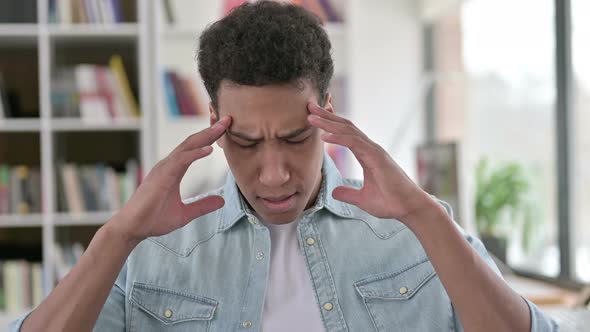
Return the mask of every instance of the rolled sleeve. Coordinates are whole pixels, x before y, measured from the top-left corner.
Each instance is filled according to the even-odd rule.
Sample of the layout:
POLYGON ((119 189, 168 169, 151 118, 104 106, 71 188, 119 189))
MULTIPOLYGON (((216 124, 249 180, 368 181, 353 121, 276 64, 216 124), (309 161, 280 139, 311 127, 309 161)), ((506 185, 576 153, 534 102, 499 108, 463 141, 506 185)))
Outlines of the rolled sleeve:
MULTIPOLYGON (((531 317, 531 332, 552 332, 559 331, 559 328, 555 321, 550 318, 544 313, 534 304, 528 300, 523 298, 528 305, 531 317)), ((501 272, 481 241, 476 237, 466 233, 463 228, 461 228, 455 221, 455 224, 464 237, 479 255, 494 272, 503 279, 501 272)), ((453 211, 449 204, 441 200, 437 199, 437 200, 445 209, 454 221, 453 211)), ((455 323, 459 331, 463 331, 457 315, 455 313, 455 323)))
POLYGON ((530 312, 531 316, 531 332, 556 332, 560 330, 556 322, 541 311, 536 305, 529 301, 525 299, 529 307, 530 312))
POLYGON ((16 320, 9 323, 8 328, 8 332, 19 332, 25 319, 29 316, 32 311, 30 311, 22 317, 16 320))
POLYGON ((93 332, 124 332, 126 328, 125 291, 127 272, 127 264, 125 264, 112 288, 108 297, 100 313, 94 328, 93 332))

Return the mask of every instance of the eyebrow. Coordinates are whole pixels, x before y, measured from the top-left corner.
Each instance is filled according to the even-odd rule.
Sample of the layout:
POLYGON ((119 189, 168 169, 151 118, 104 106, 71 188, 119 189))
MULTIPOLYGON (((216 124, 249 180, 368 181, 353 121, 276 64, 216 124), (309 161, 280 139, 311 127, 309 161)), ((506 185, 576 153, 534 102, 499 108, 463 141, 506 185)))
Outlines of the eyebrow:
MULTIPOLYGON (((252 137, 246 134, 234 131, 232 131, 228 129, 227 132, 228 133, 232 136, 234 136, 246 141, 255 142, 259 142, 263 140, 264 139, 260 138, 252 137)), ((291 139, 295 137, 312 128, 311 126, 306 126, 308 127, 299 128, 292 131, 284 135, 278 136, 279 139, 291 139)))

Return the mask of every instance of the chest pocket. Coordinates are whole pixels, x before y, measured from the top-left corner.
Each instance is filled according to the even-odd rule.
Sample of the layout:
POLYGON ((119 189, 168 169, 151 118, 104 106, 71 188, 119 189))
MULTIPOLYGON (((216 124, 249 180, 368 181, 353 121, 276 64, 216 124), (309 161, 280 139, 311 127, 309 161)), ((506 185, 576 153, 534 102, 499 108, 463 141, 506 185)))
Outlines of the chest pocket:
POLYGON ((210 322, 213 318, 218 304, 215 300, 186 293, 149 285, 139 283, 135 283, 132 289, 130 298, 131 302, 130 325, 130 331, 167 331, 182 332, 186 331, 197 332, 203 332, 208 331, 210 322))
POLYGON ((355 282, 354 286, 357 292, 361 297, 377 331, 454 331, 453 313, 451 303, 430 262, 426 260, 401 271, 369 277, 355 282))

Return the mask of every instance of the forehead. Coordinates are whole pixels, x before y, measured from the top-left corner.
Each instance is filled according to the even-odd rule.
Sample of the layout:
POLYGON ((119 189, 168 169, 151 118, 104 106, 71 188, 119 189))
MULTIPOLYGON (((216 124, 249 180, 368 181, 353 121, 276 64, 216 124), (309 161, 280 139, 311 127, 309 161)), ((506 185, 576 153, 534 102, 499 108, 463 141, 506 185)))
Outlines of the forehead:
POLYGON ((285 127, 296 127, 306 122, 308 112, 307 107, 308 102, 317 102, 316 93, 309 83, 303 82, 299 84, 270 85, 262 86, 247 86, 227 83, 220 86, 218 96, 220 116, 231 115, 233 119, 232 128, 249 128, 267 125, 285 127))

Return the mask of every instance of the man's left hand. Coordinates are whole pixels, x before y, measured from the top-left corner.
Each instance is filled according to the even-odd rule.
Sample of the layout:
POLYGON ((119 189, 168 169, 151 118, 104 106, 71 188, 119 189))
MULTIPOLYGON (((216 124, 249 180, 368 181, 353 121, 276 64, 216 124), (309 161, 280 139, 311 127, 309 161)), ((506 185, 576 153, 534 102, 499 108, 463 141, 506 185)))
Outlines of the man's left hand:
POLYGON ((424 209, 432 206, 433 199, 413 182, 383 148, 370 139, 350 121, 324 109, 313 103, 308 103, 308 110, 312 113, 308 115, 308 120, 312 125, 325 131, 321 136, 322 140, 328 143, 337 144, 349 148, 361 165, 363 170, 364 180, 362 188, 358 189, 342 186, 335 188, 332 194, 335 199, 355 205, 378 218, 393 218, 403 222, 424 209))

